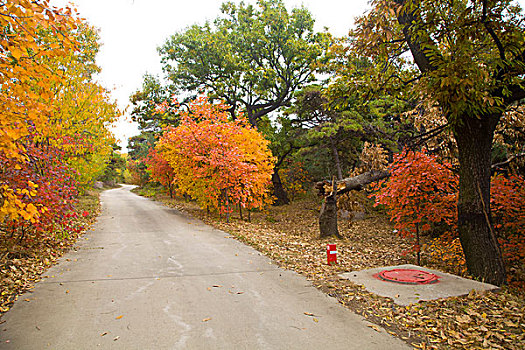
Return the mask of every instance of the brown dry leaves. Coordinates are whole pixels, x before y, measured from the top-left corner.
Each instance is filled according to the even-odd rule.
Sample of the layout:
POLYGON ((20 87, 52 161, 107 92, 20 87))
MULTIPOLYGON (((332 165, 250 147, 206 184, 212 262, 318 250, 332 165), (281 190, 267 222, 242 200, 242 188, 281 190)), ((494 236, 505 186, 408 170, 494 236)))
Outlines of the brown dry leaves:
MULTIPOLYGON (((367 320, 384 328, 388 333, 399 337, 417 348, 434 349, 466 349, 481 348, 504 349, 523 349, 525 342, 525 303, 523 295, 503 290, 498 293, 471 294, 467 296, 419 303, 405 307, 395 304, 389 299, 372 294, 349 281, 338 277, 339 273, 369 268, 414 262, 411 256, 403 256, 403 251, 410 247, 408 242, 392 233, 392 228, 384 219, 376 217, 350 223, 340 219, 340 230, 344 239, 318 240, 318 214, 319 204, 314 201, 301 201, 285 206, 269 208, 267 212, 252 214, 252 223, 235 219, 228 224, 214 216, 209 216, 194 204, 159 196, 158 199, 173 207, 200 218, 205 222, 229 233, 275 260, 281 266, 303 274, 319 289, 338 299, 340 303, 357 313, 363 315, 367 320), (339 264, 331 267, 326 264, 326 243, 336 243, 339 264)), ((428 266, 437 266, 440 262, 428 261, 428 266)))
MULTIPOLYGON (((3 231, 0 226, 0 315, 8 311, 15 300, 17 300, 19 295, 31 290, 36 282, 41 279, 40 275, 48 268, 56 263, 56 262, 75 242, 78 237, 78 235, 72 233, 68 238, 62 240, 56 239, 48 239, 37 241, 19 243, 17 239, 11 239, 10 234, 3 231)), ((99 209, 98 192, 93 192, 81 197, 78 208, 79 212, 85 210, 89 212, 89 216, 80 218, 87 228, 93 222, 98 215, 99 209)))

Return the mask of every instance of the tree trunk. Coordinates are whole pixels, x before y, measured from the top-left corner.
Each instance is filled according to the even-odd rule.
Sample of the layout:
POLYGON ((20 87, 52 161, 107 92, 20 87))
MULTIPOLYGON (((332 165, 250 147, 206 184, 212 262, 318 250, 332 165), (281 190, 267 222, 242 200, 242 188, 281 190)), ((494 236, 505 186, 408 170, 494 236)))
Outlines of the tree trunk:
POLYGON ((455 137, 458 145, 459 165, 458 230, 469 273, 483 281, 497 285, 503 285, 506 281, 506 274, 500 250, 492 227, 490 207, 491 152, 495 126, 499 122, 500 115, 483 116, 479 119, 466 117, 462 119, 462 124, 455 127, 455 137))
POLYGON ((277 168, 275 168, 273 173, 272 176, 272 180, 274 195, 276 197, 276 201, 274 203, 276 206, 288 204, 290 202, 282 184, 277 168))
POLYGON ((337 178, 338 180, 342 180, 343 179, 341 163, 340 160, 334 137, 330 137, 330 141, 335 164, 337 173, 337 178))
POLYGON ((320 237, 321 238, 332 236, 341 237, 338 231, 337 216, 337 185, 334 179, 332 186, 333 188, 331 195, 327 196, 324 201, 322 206, 319 219, 320 237))

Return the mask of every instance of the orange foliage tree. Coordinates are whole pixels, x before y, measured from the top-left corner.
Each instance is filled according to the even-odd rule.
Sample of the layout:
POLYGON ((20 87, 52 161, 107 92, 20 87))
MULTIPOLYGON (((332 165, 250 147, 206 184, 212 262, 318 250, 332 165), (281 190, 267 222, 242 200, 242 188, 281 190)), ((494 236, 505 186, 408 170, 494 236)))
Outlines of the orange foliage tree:
POLYGON ((181 194, 186 194, 194 198, 202 208, 215 208, 221 213, 230 213, 234 204, 247 209, 260 208, 269 201, 268 187, 273 169, 274 160, 268 147, 268 141, 241 116, 234 120, 229 119, 228 106, 221 104, 211 104, 203 96, 189 106, 189 111, 182 112, 180 124, 176 127, 168 127, 156 145, 156 148, 173 169, 174 175, 173 182, 181 194))
POLYGON ((149 170, 151 174, 151 181, 156 181, 163 185, 168 191, 169 194, 173 199, 175 186, 174 183, 174 169, 170 165, 158 151, 157 149, 151 148, 145 161, 149 170))
MULTIPOLYGON (((440 163, 437 156, 428 154, 424 151, 420 152, 406 151, 394 156, 394 161, 390 167, 391 175, 388 181, 378 185, 378 191, 373 195, 376 200, 376 206, 381 204, 385 206, 396 229, 403 235, 417 238, 417 234, 434 231, 441 225, 441 236, 431 240, 426 246, 430 254, 460 272, 466 272, 465 259, 458 237, 457 226, 457 213, 458 175, 453 172, 449 163, 440 163)), ((507 266, 522 266, 525 262, 525 178, 515 175, 505 176, 497 174, 491 179, 491 209, 495 232, 507 266)), ((518 282, 513 274, 509 274, 508 282, 518 282)), ((415 243, 414 250, 419 251, 419 242, 415 243)))
POLYGON ((415 238, 414 249, 417 253, 419 264, 420 248, 419 234, 430 231, 434 225, 443 224, 453 228, 456 223, 456 210, 458 182, 457 176, 452 172, 450 164, 445 163, 441 164, 437 161, 437 157, 428 154, 424 151, 415 151, 406 150, 394 156, 394 161, 390 168, 391 175, 386 184, 375 194, 376 206, 382 203, 389 211, 391 220, 398 231, 401 235, 415 238))
POLYGON ((291 198, 293 200, 298 197, 307 193, 308 186, 311 186, 311 179, 309 175, 302 162, 298 161, 293 162, 288 160, 283 167, 279 170, 279 174, 284 187, 287 193, 291 198))
POLYGON ((494 223, 500 245, 503 251, 503 257, 508 261, 512 263, 520 263, 523 267, 525 264, 525 178, 517 175, 511 175, 507 177, 499 174, 492 178, 492 191, 491 204, 494 223))

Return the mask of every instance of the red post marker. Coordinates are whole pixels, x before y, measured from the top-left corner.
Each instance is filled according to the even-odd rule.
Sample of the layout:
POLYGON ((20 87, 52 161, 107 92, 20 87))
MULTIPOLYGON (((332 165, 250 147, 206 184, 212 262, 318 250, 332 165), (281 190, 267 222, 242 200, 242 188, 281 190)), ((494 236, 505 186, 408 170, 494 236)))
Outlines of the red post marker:
POLYGON ((327 261, 328 265, 338 264, 337 263, 337 257, 336 244, 328 244, 327 247, 327 261))

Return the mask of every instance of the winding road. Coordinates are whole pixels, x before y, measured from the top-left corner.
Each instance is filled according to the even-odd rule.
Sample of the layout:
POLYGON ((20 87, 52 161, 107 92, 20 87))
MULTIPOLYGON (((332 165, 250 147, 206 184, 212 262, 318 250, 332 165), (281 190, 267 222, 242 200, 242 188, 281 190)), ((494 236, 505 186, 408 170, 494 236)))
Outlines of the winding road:
POLYGON ((303 349, 409 349, 408 345, 380 330, 375 330, 362 318, 339 305, 336 300, 315 289, 304 277, 278 267, 266 257, 222 232, 153 201, 138 196, 130 192, 131 185, 101 193, 102 212, 92 230, 85 235, 74 250, 64 256, 57 265, 51 268, 31 293, 22 296, 2 319, 0 326, 0 349, 303 349))

